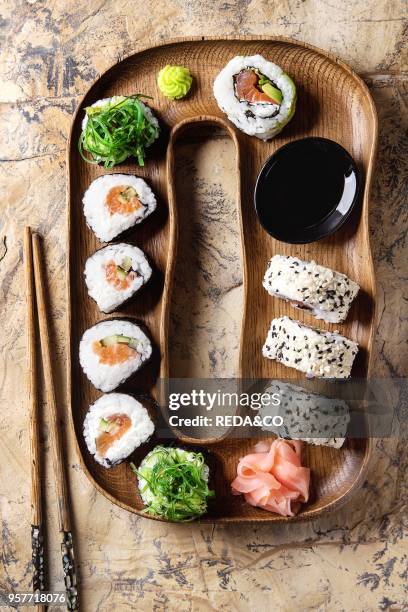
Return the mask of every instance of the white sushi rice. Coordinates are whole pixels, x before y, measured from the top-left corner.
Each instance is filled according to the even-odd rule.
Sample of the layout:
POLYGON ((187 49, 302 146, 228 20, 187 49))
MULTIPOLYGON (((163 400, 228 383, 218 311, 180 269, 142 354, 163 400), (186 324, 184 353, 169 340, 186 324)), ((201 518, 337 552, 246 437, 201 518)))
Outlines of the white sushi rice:
POLYGON ((104 392, 109 392, 115 389, 138 370, 146 360, 150 358, 152 351, 151 342, 139 326, 129 321, 117 319, 111 319, 99 323, 85 331, 80 342, 79 353, 80 364, 84 372, 94 386, 104 392), (113 365, 103 364, 99 362, 99 356, 93 351, 93 343, 113 335, 121 335, 129 337, 136 340, 136 355, 125 362, 113 365))
POLYGON ((154 425, 145 407, 138 401, 130 395, 119 393, 113 393, 101 396, 95 403, 91 405, 85 417, 83 433, 89 451, 97 462, 108 468, 122 461, 132 453, 137 448, 148 440, 154 431, 154 425), (97 451, 96 440, 101 433, 100 424, 102 419, 106 420, 115 414, 126 415, 131 419, 131 427, 124 433, 122 437, 114 441, 104 456, 97 451))
POLYGON ((104 242, 108 242, 112 240, 128 229, 141 222, 155 210, 157 204, 155 195, 151 189, 144 180, 133 175, 119 174, 106 174, 94 180, 85 193, 83 199, 84 214, 87 222, 100 241, 104 242), (106 205, 106 199, 109 192, 114 186, 134 187, 142 206, 134 212, 125 215, 118 212, 111 214, 106 205))
POLYGON ((313 261, 304 261, 298 258, 289 256, 275 255, 270 261, 263 282, 264 288, 272 295, 289 301, 295 308, 304 308, 310 310, 317 319, 321 319, 333 323, 345 321, 351 305, 359 290, 359 285, 343 274, 317 264, 313 261))
POLYGON ((279 396, 280 402, 279 406, 269 405, 262 405, 258 411, 263 420, 268 416, 281 416, 283 420, 283 425, 279 427, 272 424, 263 424, 262 429, 273 433, 280 437, 292 439, 300 439, 310 444, 328 446, 339 449, 344 443, 350 417, 348 404, 343 400, 330 398, 317 393, 312 393, 299 386, 280 381, 271 381, 270 385, 262 393, 269 394, 271 398, 279 396))
POLYGON ((262 352, 263 356, 305 373, 309 377, 334 378, 348 378, 356 355, 358 351, 358 344, 338 334, 325 331, 310 327, 288 317, 281 317, 272 320, 271 325, 262 352))
POLYGON ((267 60, 260 55, 252 56, 237 56, 231 59, 215 79, 213 88, 215 97, 221 110, 226 113, 230 121, 247 134, 255 136, 263 140, 267 140, 277 135, 290 120, 294 114, 296 102, 296 88, 290 77, 277 65, 267 60), (280 105, 265 103, 252 103, 238 99, 235 89, 234 76, 243 70, 249 68, 255 68, 273 82, 282 93, 283 99, 280 105))
POLYGON ((89 294, 96 302, 100 310, 105 313, 109 313, 115 310, 123 303, 129 299, 148 281, 151 276, 152 270, 142 250, 137 247, 123 243, 118 243, 107 246, 97 251, 87 260, 84 271, 85 279, 89 294), (136 272, 136 276, 126 289, 119 289, 107 281, 106 276, 106 264, 113 261, 116 265, 121 266, 126 257, 131 260, 131 270, 136 272))

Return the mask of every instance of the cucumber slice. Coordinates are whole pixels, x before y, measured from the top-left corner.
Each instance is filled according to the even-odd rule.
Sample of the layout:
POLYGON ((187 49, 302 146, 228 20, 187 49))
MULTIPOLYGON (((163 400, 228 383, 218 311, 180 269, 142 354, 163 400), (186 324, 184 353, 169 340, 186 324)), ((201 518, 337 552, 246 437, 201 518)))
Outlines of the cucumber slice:
POLYGON ((130 257, 128 256, 126 256, 123 260, 120 267, 121 268, 127 273, 131 268, 132 266, 132 261, 130 257))
POLYGON ((127 271, 124 270, 121 266, 117 266, 116 268, 116 272, 117 276, 120 280, 125 280, 127 275, 127 271))
POLYGON ((131 340, 131 338, 126 336, 120 335, 112 335, 104 338, 100 340, 100 341, 103 346, 110 346, 119 343, 129 344, 131 340))
POLYGON ((129 337, 121 335, 117 335, 116 338, 116 342, 119 343, 129 344, 130 343, 132 339, 129 337))
POLYGON ((115 427, 115 422, 110 422, 107 420, 103 418, 100 419, 99 427, 103 432, 108 433, 115 427))
POLYGON ((108 346, 112 345, 116 343, 116 336, 108 336, 100 340, 102 346, 108 346))
POLYGON ((123 203, 130 201, 133 197, 137 197, 137 195, 138 195, 136 191, 132 186, 127 186, 124 190, 120 192, 119 196, 119 200, 123 203))

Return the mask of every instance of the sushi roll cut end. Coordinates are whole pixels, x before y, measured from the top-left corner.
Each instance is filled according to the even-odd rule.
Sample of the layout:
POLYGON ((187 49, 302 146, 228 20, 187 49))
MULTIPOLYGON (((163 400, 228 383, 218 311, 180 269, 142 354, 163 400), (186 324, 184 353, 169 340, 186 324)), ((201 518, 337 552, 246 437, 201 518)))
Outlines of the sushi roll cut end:
POLYGON ((237 56, 230 60, 216 78, 214 82, 214 95, 221 110, 226 113, 230 121, 245 133, 255 136, 263 140, 267 140, 277 135, 290 120, 295 112, 296 100, 296 88, 291 78, 277 65, 267 60, 261 54, 252 56, 237 56))
POLYGON ((86 331, 83 336, 80 343, 80 363, 84 372, 95 387, 104 392, 112 391, 138 371, 145 361, 151 356, 152 348, 150 341, 138 325, 129 321, 116 319, 111 319, 97 324, 86 331))
POLYGON ((140 223, 156 209, 156 198, 153 192, 144 180, 134 175, 119 174, 106 174, 94 180, 85 193, 83 199, 84 214, 88 224, 100 241, 108 242, 114 239, 127 230, 140 223))
POLYGON ((154 431, 154 425, 146 409, 141 403, 131 396, 119 393, 111 393, 98 399, 89 409, 84 422, 84 437, 89 451, 98 463, 108 468, 124 460, 142 444, 147 441, 154 431))
POLYGON ((102 312, 110 313, 132 297, 150 278, 152 270, 144 254, 139 248, 123 243, 108 246, 98 250, 87 260, 84 273, 89 295, 94 299, 102 312))
POLYGON ((82 130, 79 140, 78 146, 81 157, 87 162, 95 164, 103 162, 105 168, 110 168, 125 161, 129 157, 134 156, 140 166, 144 165, 146 150, 159 136, 159 123, 150 108, 141 100, 139 94, 130 96, 117 96, 100 100, 85 108, 85 116, 82 122, 82 130))

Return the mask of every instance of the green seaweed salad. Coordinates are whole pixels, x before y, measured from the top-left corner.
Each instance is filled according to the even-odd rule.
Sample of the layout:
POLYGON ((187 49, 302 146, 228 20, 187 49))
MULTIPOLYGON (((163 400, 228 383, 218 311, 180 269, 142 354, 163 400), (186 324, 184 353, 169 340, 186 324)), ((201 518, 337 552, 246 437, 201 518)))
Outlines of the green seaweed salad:
POLYGON ((140 166, 144 165, 146 150, 156 139, 159 134, 159 127, 158 122, 148 107, 141 102, 139 94, 125 97, 120 96, 86 108, 86 116, 78 145, 79 151, 83 159, 90 163, 96 164, 103 162, 105 168, 111 168, 132 156, 136 158, 140 166))
POLYGON ((204 460, 202 453, 189 451, 178 448, 157 446, 145 457, 138 470, 132 463, 131 468, 138 477, 139 490, 146 507, 146 512, 153 515, 159 516, 171 521, 190 521, 204 514, 207 510, 207 500, 214 496, 214 491, 210 490, 208 486, 209 469, 204 460))

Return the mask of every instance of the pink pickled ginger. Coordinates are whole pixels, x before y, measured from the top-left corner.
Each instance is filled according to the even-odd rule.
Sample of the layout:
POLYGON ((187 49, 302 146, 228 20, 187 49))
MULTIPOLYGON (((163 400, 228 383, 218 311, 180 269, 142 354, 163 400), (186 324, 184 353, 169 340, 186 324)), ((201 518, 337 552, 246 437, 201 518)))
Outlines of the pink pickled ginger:
POLYGON ((267 441, 258 443, 254 448, 255 452, 240 459, 237 469, 237 476, 231 484, 233 495, 243 494, 247 503, 286 516, 293 516, 298 512, 301 503, 307 502, 309 497, 310 469, 302 466, 300 458, 301 454, 302 442, 294 440, 285 440, 279 438, 271 442, 267 441))

